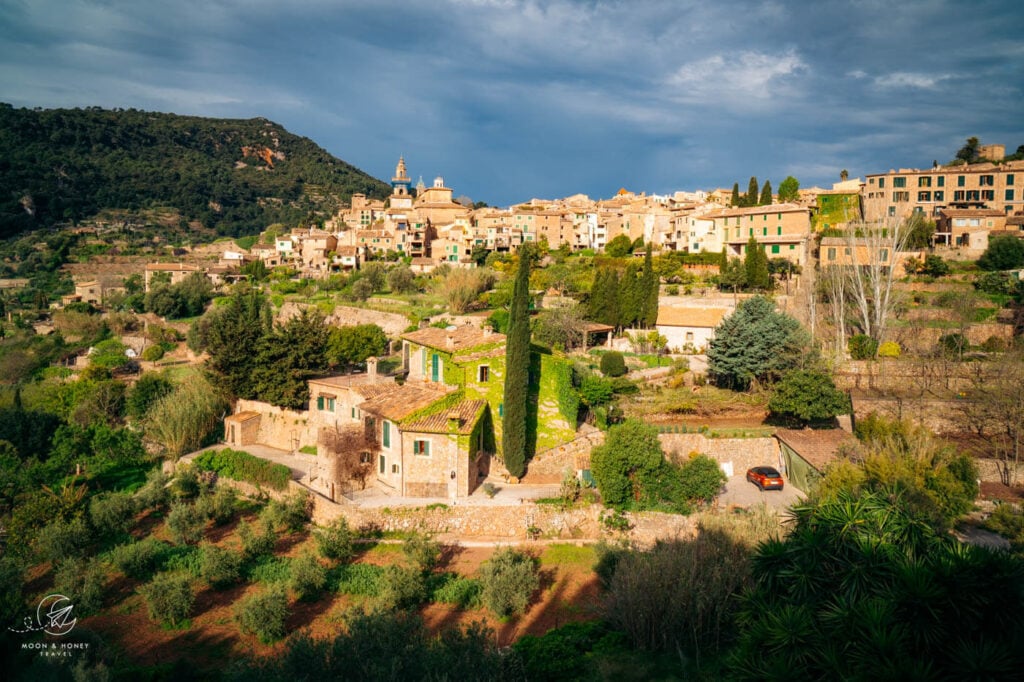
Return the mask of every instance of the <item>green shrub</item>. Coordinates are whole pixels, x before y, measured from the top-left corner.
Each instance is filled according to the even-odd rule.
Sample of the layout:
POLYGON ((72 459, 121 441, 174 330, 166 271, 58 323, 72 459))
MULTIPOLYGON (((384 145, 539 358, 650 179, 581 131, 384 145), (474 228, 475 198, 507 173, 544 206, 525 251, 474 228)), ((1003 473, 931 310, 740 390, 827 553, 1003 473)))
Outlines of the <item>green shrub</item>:
POLYGON ((166 523, 172 538, 176 544, 195 544, 202 538, 205 526, 206 520, 195 506, 184 502, 175 502, 171 506, 167 516, 166 523))
POLYGON ((36 552, 41 560, 56 564, 67 559, 76 558, 83 556, 87 547, 92 541, 91 533, 85 521, 79 518, 69 521, 58 520, 50 523, 38 531, 35 540, 35 546, 36 552))
POLYGON ((164 357, 165 351, 161 345, 153 344, 144 349, 141 355, 141 359, 145 361, 154 362, 158 361, 164 357))
POLYGON ((56 592, 65 596, 74 604, 76 614, 82 616, 93 614, 99 611, 102 605, 106 572, 102 562, 98 559, 71 558, 61 562, 55 573, 54 588, 56 592))
POLYGON ((940 336, 938 342, 939 350, 945 355, 949 357, 961 357, 965 351, 969 350, 969 341, 964 334, 954 332, 940 336))
POLYGON ((538 569, 535 560, 527 554, 508 548, 504 548, 497 551, 479 570, 479 577, 481 585, 481 603, 498 617, 504 617, 525 611, 532 595, 539 587, 538 569))
POLYGON ((200 492, 200 484, 196 470, 190 466, 184 466, 178 468, 173 478, 169 489, 171 496, 179 500, 195 498, 200 492))
POLYGON ((244 557, 248 560, 272 553, 276 542, 276 536, 273 526, 265 521, 261 521, 259 532, 253 529, 252 524, 244 521, 238 525, 238 533, 242 544, 244 557))
POLYGON ((222 589, 238 582, 241 577, 241 570, 242 558, 238 553, 213 545, 205 545, 200 548, 200 576, 208 582, 210 586, 216 589, 222 589))
POLYGON ((292 561, 290 570, 291 576, 290 585, 298 600, 310 600, 315 598, 325 586, 326 580, 326 570, 319 562, 316 556, 310 552, 305 552, 292 561))
POLYGON ((173 626, 188 618, 194 603, 194 596, 189 577, 179 573, 160 573, 154 577, 151 582, 139 588, 139 592, 146 602, 150 618, 173 626))
POLYGON ((627 370, 623 354, 617 351, 609 351, 601 355, 600 365, 600 369, 603 374, 608 377, 619 377, 625 375, 627 370))
POLYGON ((281 491, 285 490, 291 477, 291 470, 286 466, 268 461, 243 452, 225 448, 218 451, 207 451, 193 458, 193 465, 201 470, 213 471, 221 476, 281 491))
POLYGON ((418 569, 394 565, 387 565, 383 570, 378 598, 379 607, 385 610, 405 609, 414 607, 425 601, 427 594, 423 575, 418 569))
POLYGON ((453 573, 439 574, 436 586, 431 591, 430 601, 451 604, 464 609, 477 608, 480 604, 481 582, 477 579, 464 577, 453 573))
POLYGON ((130 577, 137 579, 143 579, 149 577, 159 564, 169 546, 165 543, 148 536, 146 539, 119 545, 110 552, 110 560, 117 568, 130 577))
POLYGON ((288 583, 292 576, 292 559, 285 557, 279 557, 272 555, 263 555, 248 563, 246 567, 246 577, 248 581, 263 583, 288 583))
POLYGON ((325 527, 314 530, 313 535, 320 553, 324 558, 347 561, 353 556, 353 533, 344 517, 339 517, 325 527))
POLYGON ((235 618, 242 634, 255 635, 262 643, 270 643, 284 637, 286 633, 285 622, 288 616, 288 602, 287 595, 283 587, 272 587, 262 593, 253 595, 240 602, 235 609, 235 618))
POLYGON ((90 518, 92 525, 100 534, 111 535, 127 532, 133 524, 136 511, 136 501, 131 494, 122 492, 115 492, 93 497, 89 505, 90 518))
POLYGON ((728 480, 717 461, 705 454, 699 454, 685 461, 680 467, 681 492, 685 500, 709 502, 720 492, 722 487, 728 480))
POLYGON ((429 537, 421 534, 414 534, 405 540, 402 548, 405 555, 421 572, 430 573, 440 560, 442 551, 440 544, 429 537))
POLYGON ((878 342, 873 338, 865 334, 857 334, 850 337, 848 344, 848 349, 853 360, 866 360, 874 358, 878 351, 878 342))
POLYGON ((382 588, 382 581, 383 567, 366 564, 345 564, 332 571, 331 581, 334 591, 343 594, 367 596, 377 596, 382 588))
POLYGON ((135 494, 136 500, 140 509, 150 509, 165 506, 169 499, 169 492, 166 486, 170 479, 159 467, 148 473, 146 483, 135 494))

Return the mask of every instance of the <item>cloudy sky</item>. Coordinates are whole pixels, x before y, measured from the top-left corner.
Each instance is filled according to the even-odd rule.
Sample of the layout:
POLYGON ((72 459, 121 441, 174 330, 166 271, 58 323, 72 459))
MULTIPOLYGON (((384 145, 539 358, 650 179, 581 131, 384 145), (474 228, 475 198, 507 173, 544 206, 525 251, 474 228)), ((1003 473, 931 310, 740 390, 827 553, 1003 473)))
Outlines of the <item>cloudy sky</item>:
POLYGON ((125 107, 219 117, 268 117, 379 178, 390 178, 398 155, 404 155, 413 179, 442 175, 455 192, 500 206, 534 197, 559 197, 579 192, 606 198, 622 187, 652 193, 745 185, 752 174, 777 184, 790 173, 804 185, 828 186, 845 167, 852 176, 949 160, 969 134, 1015 149, 1024 142, 1024 6, 1020 0, 816 0, 777 2, 658 0, 403 0, 0 0, 0 101, 27 107, 125 107))

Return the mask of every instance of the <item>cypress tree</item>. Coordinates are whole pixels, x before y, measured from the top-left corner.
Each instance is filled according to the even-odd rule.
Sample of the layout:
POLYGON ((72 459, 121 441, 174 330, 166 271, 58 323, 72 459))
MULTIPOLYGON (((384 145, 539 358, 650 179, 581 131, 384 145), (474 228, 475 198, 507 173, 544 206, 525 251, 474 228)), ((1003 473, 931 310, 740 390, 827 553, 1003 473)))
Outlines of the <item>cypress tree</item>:
POLYGON ((753 236, 748 240, 744 263, 746 274, 746 285, 753 289, 768 289, 770 284, 770 277, 767 256, 763 248, 753 236))
POLYGON ((588 318, 600 323, 615 326, 619 324, 618 313, 619 308, 618 301, 618 274, 613 268, 602 268, 597 271, 589 300, 588 313, 588 318))
POLYGON ((753 175, 750 179, 747 192, 744 198, 743 205, 749 207, 756 206, 759 198, 758 179, 753 175))
POLYGON ((645 296, 639 274, 639 268, 635 261, 629 263, 619 283, 618 310, 618 326, 625 328, 633 326, 642 315, 645 296))
POLYGON ((524 244, 519 251, 519 264, 511 296, 506 347, 506 372, 503 403, 503 457, 505 466, 512 476, 521 477, 525 474, 527 453, 526 428, 529 374, 530 335, 528 301, 528 294, 530 263, 528 245, 524 244))
POLYGON ((741 198, 740 198, 738 182, 734 184, 730 205, 733 206, 741 206, 741 198))
POLYGON ((659 288, 659 276, 653 271, 652 252, 651 244, 647 244, 641 280, 643 284, 645 296, 643 316, 640 321, 643 327, 650 328, 655 327, 658 314, 659 288))
POLYGON ((759 202, 759 205, 764 206, 772 205, 773 200, 770 180, 767 180, 762 189, 759 202))

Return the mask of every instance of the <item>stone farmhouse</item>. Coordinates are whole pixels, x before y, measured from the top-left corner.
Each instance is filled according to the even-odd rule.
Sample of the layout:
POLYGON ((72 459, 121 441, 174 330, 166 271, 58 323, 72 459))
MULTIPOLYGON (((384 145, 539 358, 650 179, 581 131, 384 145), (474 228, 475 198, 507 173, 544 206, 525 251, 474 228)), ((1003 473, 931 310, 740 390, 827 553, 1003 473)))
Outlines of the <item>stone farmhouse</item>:
MULTIPOLYGON (((501 431, 505 369, 505 336, 470 325, 444 328, 426 328, 402 335, 402 378, 378 374, 375 359, 369 359, 367 373, 320 378, 309 381, 310 405, 305 412, 285 410, 257 401, 238 400, 235 413, 225 419, 225 441, 233 447, 261 444, 292 452, 315 444, 318 453, 304 483, 333 500, 359 486, 371 485, 386 494, 403 497, 456 498, 469 496, 493 470, 500 471, 501 431)), ((528 420, 528 433, 533 433, 538 453, 576 438, 576 402, 566 399, 571 393, 571 366, 559 357, 534 354, 531 370, 531 406, 536 406, 528 420)))

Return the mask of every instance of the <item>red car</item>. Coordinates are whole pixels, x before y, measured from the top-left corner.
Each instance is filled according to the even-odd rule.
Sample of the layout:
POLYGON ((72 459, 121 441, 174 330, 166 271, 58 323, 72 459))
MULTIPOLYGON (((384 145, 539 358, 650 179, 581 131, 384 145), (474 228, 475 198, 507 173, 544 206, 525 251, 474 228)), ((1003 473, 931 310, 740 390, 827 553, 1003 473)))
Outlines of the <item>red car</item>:
POLYGON ((779 471, 772 467, 764 466, 759 466, 748 469, 746 476, 747 480, 755 484, 762 490, 775 489, 782 490, 784 486, 783 479, 779 471))

